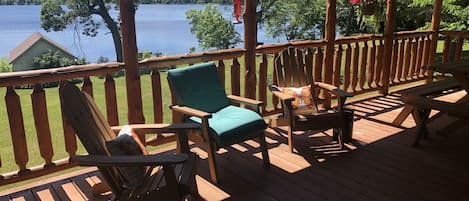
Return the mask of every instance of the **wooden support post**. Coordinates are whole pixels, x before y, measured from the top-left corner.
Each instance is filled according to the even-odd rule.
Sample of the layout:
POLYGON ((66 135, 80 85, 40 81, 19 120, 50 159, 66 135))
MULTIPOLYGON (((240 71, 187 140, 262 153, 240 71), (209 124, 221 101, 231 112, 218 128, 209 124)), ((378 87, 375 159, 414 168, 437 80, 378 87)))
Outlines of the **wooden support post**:
POLYGON ((387 3, 386 19, 386 23, 384 35, 384 56, 379 59, 383 59, 383 67, 382 76, 381 83, 382 81, 380 92, 382 94, 388 94, 389 90, 390 78, 390 72, 392 55, 393 45, 393 38, 395 26, 396 1, 397 0, 388 0, 387 3))
POLYGON ((256 57, 257 35, 257 29, 256 10, 257 0, 244 0, 244 7, 245 10, 244 15, 244 48, 246 49, 245 58, 245 97, 256 99, 256 87, 252 87, 256 85, 256 57))
MULTIPOLYGON (((333 69, 334 57, 334 43, 336 35, 336 8, 337 0, 327 0, 326 5, 326 10, 325 33, 325 39, 327 42, 325 49, 324 66, 323 82, 327 83, 332 84, 333 69)), ((326 100, 324 104, 326 108, 330 107, 331 97, 330 93, 325 93, 325 98, 326 100)))
POLYGON ((125 64, 126 90, 127 94, 128 112, 128 119, 129 123, 144 123, 144 119, 142 105, 140 75, 138 67, 137 48, 136 41, 135 18, 135 6, 133 0, 120 0, 120 7, 121 29, 123 45, 123 60, 125 64))
MULTIPOLYGON (((430 39, 431 40, 430 45, 429 60, 429 64, 434 64, 435 62, 436 53, 438 37, 439 32, 439 28, 441 20, 442 0, 434 0, 434 5, 432 18, 431 29, 433 32, 430 39)), ((433 72, 428 72, 428 78, 426 79, 426 83, 428 83, 432 82, 433 78, 433 72)))

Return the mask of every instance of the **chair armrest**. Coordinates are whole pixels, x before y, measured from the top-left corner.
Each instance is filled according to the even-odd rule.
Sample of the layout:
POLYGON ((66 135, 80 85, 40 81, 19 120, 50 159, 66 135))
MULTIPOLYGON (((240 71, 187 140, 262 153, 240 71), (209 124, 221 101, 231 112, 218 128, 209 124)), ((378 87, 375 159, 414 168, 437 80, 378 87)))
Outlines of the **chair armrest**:
POLYGON ((174 105, 173 105, 169 108, 177 112, 191 116, 195 116, 197 117, 206 119, 211 118, 211 114, 206 112, 202 111, 192 108, 184 106, 174 105))
POLYGON ((354 96, 353 95, 345 91, 340 89, 337 87, 333 85, 321 82, 314 82, 314 86, 319 88, 324 89, 332 93, 337 96, 339 96, 343 98, 350 97, 354 96))
POLYGON ((272 91, 273 95, 274 95, 282 101, 289 102, 290 102, 295 100, 294 96, 290 95, 290 94, 278 91, 272 91))
POLYGON ((253 107, 260 107, 264 104, 262 103, 264 102, 256 100, 248 98, 238 96, 234 95, 228 95, 227 98, 234 102, 247 105, 253 107))
POLYGON ((188 154, 160 154, 156 155, 137 155, 115 156, 91 155, 85 155, 71 156, 70 161, 74 162, 78 162, 79 165, 84 166, 160 166, 165 165, 176 164, 185 162, 188 158, 188 154))
MULTIPOLYGON (((143 134, 154 133, 179 133, 177 132, 181 130, 192 129, 196 129, 200 128, 200 125, 195 123, 180 123, 166 124, 160 123, 162 124, 133 124, 129 125, 135 132, 143 134)), ((112 126, 111 128, 114 132, 118 133, 122 128, 124 126, 112 126)))

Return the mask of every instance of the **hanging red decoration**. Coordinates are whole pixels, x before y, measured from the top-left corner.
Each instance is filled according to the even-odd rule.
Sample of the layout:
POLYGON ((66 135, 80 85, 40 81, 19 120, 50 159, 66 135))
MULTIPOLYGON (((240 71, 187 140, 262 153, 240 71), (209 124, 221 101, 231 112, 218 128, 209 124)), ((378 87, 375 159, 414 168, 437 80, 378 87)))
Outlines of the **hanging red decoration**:
POLYGON ((238 24, 241 23, 240 17, 241 15, 241 0, 233 0, 234 9, 234 13, 235 19, 233 22, 234 24, 238 24))

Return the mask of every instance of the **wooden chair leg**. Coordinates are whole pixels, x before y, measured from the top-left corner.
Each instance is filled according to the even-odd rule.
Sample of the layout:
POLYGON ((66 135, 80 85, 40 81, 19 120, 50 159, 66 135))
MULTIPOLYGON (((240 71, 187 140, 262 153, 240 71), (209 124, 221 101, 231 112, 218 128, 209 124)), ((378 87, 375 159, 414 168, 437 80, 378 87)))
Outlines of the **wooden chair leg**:
POLYGON ((344 136, 343 138, 344 131, 344 127, 340 128, 338 130, 339 134, 338 132, 338 138, 339 148, 342 150, 344 146, 344 136))
POLYGON ((288 140, 289 150, 292 154, 293 152, 293 139, 292 141, 293 136, 292 131, 292 129, 289 125, 288 130, 288 140))
POLYGON ((218 173, 215 158, 215 146, 209 142, 207 148, 208 160, 210 173, 211 179, 214 184, 218 184, 218 173))
POLYGON ((265 138, 265 132, 258 137, 259 139, 260 146, 262 153, 263 163, 265 167, 271 166, 270 165, 270 161, 268 151, 267 144, 265 138))

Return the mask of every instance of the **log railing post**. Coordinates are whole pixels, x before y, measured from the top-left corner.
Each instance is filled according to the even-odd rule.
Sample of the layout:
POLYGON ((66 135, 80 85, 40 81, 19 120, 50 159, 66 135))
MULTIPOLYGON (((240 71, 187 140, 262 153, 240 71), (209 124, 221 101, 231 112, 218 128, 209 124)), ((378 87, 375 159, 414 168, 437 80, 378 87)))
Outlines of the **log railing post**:
POLYGON ((256 85, 256 56, 257 34, 257 27, 256 10, 257 0, 245 0, 244 3, 245 14, 244 15, 244 48, 246 49, 245 58, 245 97, 256 99, 256 87, 252 87, 256 85))
MULTIPOLYGON (((439 28, 441 20, 442 0, 434 0, 434 5, 432 18, 431 29, 433 32, 431 36, 430 52, 429 59, 429 64, 434 64, 435 62, 437 45, 439 30, 439 28)), ((426 84, 432 82, 433 78, 433 74, 432 72, 428 72, 428 76, 426 80, 426 84)))
POLYGON ((145 122, 143 114, 140 75, 138 67, 137 48, 136 40, 135 19, 135 6, 133 0, 120 0, 120 9, 121 27, 123 50, 123 58, 125 65, 126 89, 127 95, 128 115, 128 119, 129 123, 143 123, 145 122))
MULTIPOLYGON (((325 33, 325 39, 327 42, 325 49, 324 66, 325 67, 323 81, 326 83, 332 84, 333 65, 334 59, 334 43, 336 35, 336 8, 337 0, 327 0, 326 5, 326 10, 325 33)), ((324 105, 326 108, 330 106, 331 98, 330 93, 325 93, 325 101, 324 105)))
POLYGON ((390 72, 392 55, 393 45, 394 31, 395 23, 396 1, 397 0, 388 0, 387 3, 386 19, 386 23, 384 35, 384 54, 382 58, 383 62, 382 61, 383 66, 382 77, 381 82, 382 80, 382 88, 380 88, 380 93, 385 94, 389 93, 390 77, 390 72))

